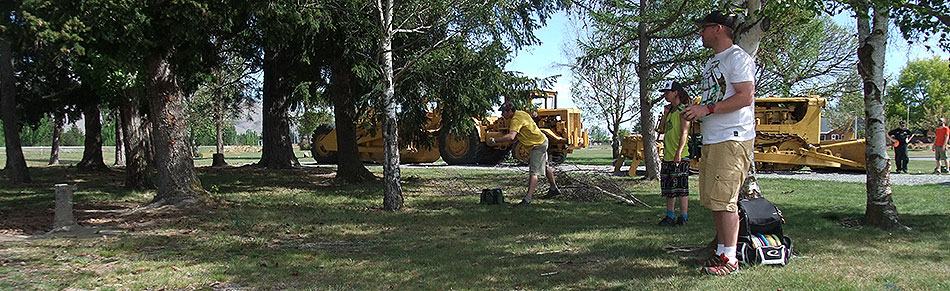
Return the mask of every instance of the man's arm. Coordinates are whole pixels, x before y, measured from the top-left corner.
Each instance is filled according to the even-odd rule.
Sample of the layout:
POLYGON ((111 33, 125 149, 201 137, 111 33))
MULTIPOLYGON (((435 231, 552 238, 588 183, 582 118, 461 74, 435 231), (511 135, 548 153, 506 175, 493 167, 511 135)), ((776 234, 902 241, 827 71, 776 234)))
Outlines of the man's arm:
POLYGON ((513 141, 516 137, 518 133, 517 131, 509 130, 510 131, 506 134, 500 137, 489 139, 489 144, 499 143, 502 142, 513 141))
MULTIPOLYGON (((735 94, 728 98, 715 104, 715 113, 729 113, 751 105, 754 103, 754 82, 750 81, 748 82, 734 83, 732 84, 736 92, 735 94)), ((710 114, 708 107, 705 105, 691 105, 684 113, 687 120, 692 121, 710 114)))

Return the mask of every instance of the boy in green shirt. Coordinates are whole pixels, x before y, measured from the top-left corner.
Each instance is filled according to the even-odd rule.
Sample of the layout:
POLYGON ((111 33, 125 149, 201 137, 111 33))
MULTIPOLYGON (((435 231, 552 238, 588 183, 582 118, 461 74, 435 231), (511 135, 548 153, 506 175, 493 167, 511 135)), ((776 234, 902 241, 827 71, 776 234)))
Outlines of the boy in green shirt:
POLYGON ((661 90, 665 99, 669 104, 664 107, 664 112, 655 131, 664 134, 664 149, 660 175, 661 193, 666 199, 666 216, 659 222, 659 226, 686 226, 688 214, 688 180, 690 161, 683 155, 689 153, 687 141, 690 122, 680 115, 686 105, 690 104, 690 98, 679 82, 667 82, 661 90), (674 212, 675 202, 678 198, 680 206, 680 215, 677 219, 674 212))

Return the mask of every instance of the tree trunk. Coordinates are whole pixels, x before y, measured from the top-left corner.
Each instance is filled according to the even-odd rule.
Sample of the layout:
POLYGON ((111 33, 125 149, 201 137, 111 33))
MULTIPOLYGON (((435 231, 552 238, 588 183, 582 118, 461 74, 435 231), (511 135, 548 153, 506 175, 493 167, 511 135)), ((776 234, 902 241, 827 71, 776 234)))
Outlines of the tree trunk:
POLYGON ((222 98, 217 98, 217 104, 215 112, 216 140, 216 154, 224 154, 223 127, 223 106, 224 106, 222 98))
POLYGON ((867 178, 866 184, 867 198, 866 211, 863 224, 886 229, 901 229, 906 227, 900 224, 898 212, 892 199, 888 173, 889 167, 889 161, 886 150, 886 136, 883 93, 884 85, 883 69, 886 50, 890 7, 873 7, 873 15, 868 19, 868 7, 867 2, 855 3, 858 16, 859 45, 858 50, 858 70, 863 80, 865 103, 867 146, 866 144, 867 178))
MULTIPOLYGON (((16 92, 15 77, 13 67, 12 51, 10 42, 0 35, 0 108, 3 121, 5 143, 6 164, 4 169, 7 173, 9 183, 14 185, 27 183, 31 182, 31 180, 22 150, 19 134, 19 129, 16 110, 16 92)), ((0 23, 5 24, 9 22, 9 19, 2 19, 0 23)), ((9 13, 3 13, 4 17, 9 13)))
POLYGON ((83 115, 85 122, 85 135, 83 156, 80 162, 76 165, 79 170, 84 171, 100 171, 108 169, 103 160, 101 130, 102 128, 100 111, 98 105, 99 98, 96 98, 83 106, 83 115))
POLYGON ((59 156, 61 145, 61 139, 64 128, 65 122, 65 112, 53 112, 54 118, 54 124, 52 136, 52 142, 49 162, 48 165, 59 165, 59 156))
POLYGON ((400 182, 399 153, 396 108, 396 103, 394 99, 393 68, 392 39, 393 34, 392 25, 392 0, 376 1, 380 9, 381 31, 381 65, 383 81, 382 85, 383 89, 384 125, 383 131, 384 145, 384 197, 383 206, 384 210, 391 211, 400 210, 403 206, 403 199, 400 182))
POLYGON ((354 87, 355 77, 348 63, 341 60, 335 60, 332 65, 331 70, 330 92, 334 105, 334 115, 336 126, 338 149, 337 156, 338 160, 337 179, 349 183, 359 183, 375 179, 375 177, 362 163, 357 146, 356 127, 356 112, 355 101, 357 93, 354 87))
POLYGON ((120 98, 119 107, 118 111, 120 115, 125 153, 126 174, 125 187, 132 189, 153 189, 154 185, 150 176, 150 167, 151 157, 147 132, 149 124, 143 115, 140 105, 140 98, 129 89, 120 98))
MULTIPOLYGON (((646 170, 644 177, 645 179, 654 180, 659 179, 659 172, 660 164, 657 149, 655 145, 656 137, 652 112, 653 105, 651 96, 652 94, 650 83, 651 72, 649 55, 651 40, 648 34, 649 28, 648 23, 641 20, 638 24, 639 37, 638 55, 639 61, 637 68, 639 82, 640 120, 640 132, 643 138, 644 150, 644 159, 646 170)), ((646 17, 649 12, 650 3, 649 0, 642 0, 640 12, 642 19, 647 19, 646 17)))
POLYGON ((288 68, 285 56, 271 48, 265 48, 263 66, 263 94, 262 105, 263 109, 262 130, 263 151, 261 159, 257 165, 266 168, 293 168, 301 166, 294 153, 293 145, 290 139, 289 97, 291 84, 288 84, 288 68))
POLYGON ((745 9, 744 16, 740 15, 740 23, 735 31, 734 42, 755 59, 762 38, 766 31, 766 24, 770 21, 762 15, 762 4, 760 0, 732 0, 729 5, 735 8, 745 9))
POLYGON ((212 167, 224 167, 228 165, 225 159, 223 145, 224 147, 223 136, 223 114, 224 116, 223 108, 224 104, 222 99, 219 95, 214 98, 217 100, 214 115, 215 120, 216 140, 216 151, 213 156, 213 160, 212 167))
POLYGON ((204 199, 207 194, 201 187, 200 182, 195 174, 194 165, 188 140, 188 131, 186 113, 186 107, 183 94, 177 82, 169 60, 172 55, 172 49, 165 49, 148 55, 145 60, 146 64, 147 92, 152 119, 152 143, 154 147, 154 160, 158 176, 158 191, 151 203, 159 205, 170 204, 179 205, 190 204, 204 199))
POLYGON ((614 160, 618 159, 620 156, 620 154, 622 138, 619 133, 619 129, 615 130, 611 130, 611 142, 612 156, 614 160))
POLYGON ((114 113, 115 127, 115 161, 113 166, 125 166, 125 148, 123 139, 121 115, 117 108, 114 113))

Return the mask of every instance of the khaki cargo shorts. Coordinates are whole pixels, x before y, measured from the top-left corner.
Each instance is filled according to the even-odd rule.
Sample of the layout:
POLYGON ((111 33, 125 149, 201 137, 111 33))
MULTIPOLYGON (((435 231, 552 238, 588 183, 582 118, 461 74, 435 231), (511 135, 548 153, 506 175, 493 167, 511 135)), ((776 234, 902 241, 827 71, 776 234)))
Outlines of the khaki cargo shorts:
POLYGON ((545 141, 540 145, 533 147, 529 159, 529 175, 544 176, 545 174, 548 157, 547 149, 550 144, 545 136, 545 141))
POLYGON ((935 146, 934 149, 935 155, 935 159, 939 161, 942 160, 947 160, 946 147, 947 146, 935 146))
POLYGON ((733 212, 737 211, 738 192, 749 170, 754 140, 740 142, 736 141, 727 141, 719 143, 702 145, 702 162, 699 177, 700 204, 713 211, 722 211, 733 212))

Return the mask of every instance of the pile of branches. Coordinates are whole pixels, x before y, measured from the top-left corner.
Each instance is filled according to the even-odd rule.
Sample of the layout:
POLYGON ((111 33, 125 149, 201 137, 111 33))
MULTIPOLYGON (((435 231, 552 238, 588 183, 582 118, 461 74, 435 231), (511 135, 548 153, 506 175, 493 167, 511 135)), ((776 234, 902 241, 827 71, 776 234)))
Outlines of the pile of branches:
MULTIPOLYGON (((619 201, 632 206, 649 206, 634 196, 628 193, 624 186, 617 182, 617 180, 603 173, 589 171, 580 169, 568 170, 557 168, 555 172, 555 176, 563 199, 574 201, 604 201, 610 199, 619 201)), ((538 184, 542 184, 541 180, 538 184)))

